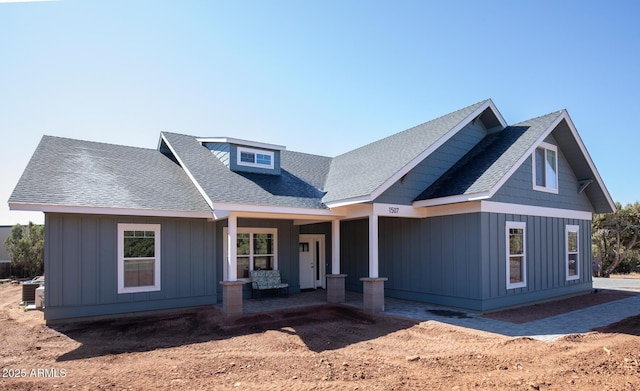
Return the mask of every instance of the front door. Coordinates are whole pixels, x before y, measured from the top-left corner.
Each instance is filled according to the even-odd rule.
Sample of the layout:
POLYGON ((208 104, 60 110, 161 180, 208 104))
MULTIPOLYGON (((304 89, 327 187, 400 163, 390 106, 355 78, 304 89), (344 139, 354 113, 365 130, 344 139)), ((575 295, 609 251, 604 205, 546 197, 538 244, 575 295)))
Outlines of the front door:
POLYGON ((324 288, 325 284, 325 266, 324 235, 318 235, 304 234, 299 236, 299 251, 300 289, 314 289, 319 287, 324 288))

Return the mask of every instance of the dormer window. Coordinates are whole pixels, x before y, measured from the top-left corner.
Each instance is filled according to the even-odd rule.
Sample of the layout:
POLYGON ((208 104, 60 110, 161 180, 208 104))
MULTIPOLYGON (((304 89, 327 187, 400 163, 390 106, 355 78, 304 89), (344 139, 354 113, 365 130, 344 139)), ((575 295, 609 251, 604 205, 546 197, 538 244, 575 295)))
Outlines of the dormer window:
POLYGON ((274 169, 274 153, 270 151, 261 150, 243 147, 238 147, 238 155, 237 164, 243 166, 256 167, 263 168, 267 168, 274 169))
POLYGON ((543 142, 539 147, 537 147, 533 155, 533 172, 534 190, 557 193, 558 191, 558 165, 557 146, 543 142))

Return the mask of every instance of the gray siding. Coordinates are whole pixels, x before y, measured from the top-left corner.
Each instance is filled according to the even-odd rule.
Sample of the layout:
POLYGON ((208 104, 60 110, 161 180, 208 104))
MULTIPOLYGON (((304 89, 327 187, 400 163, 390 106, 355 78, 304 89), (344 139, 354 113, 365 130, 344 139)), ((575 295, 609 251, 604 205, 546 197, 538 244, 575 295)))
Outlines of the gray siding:
POLYGON ((214 234, 215 223, 200 219, 145 218, 117 216, 75 215, 53 214, 45 214, 45 268, 46 272, 45 319, 50 320, 193 306, 215 303, 217 298, 213 281, 217 281, 214 260, 215 239, 214 234), (117 223, 145 223, 161 225, 161 290, 157 292, 122 294, 117 293, 117 223))
POLYGON ((439 148, 422 161, 401 180, 393 185, 375 200, 374 202, 410 205, 414 199, 432 184, 443 174, 476 145, 486 134, 486 130, 481 124, 474 121, 467 125, 439 148))
MULTIPOLYGON (((487 213, 472 213, 468 214, 435 217, 424 219, 380 218, 380 232, 379 275, 389 279, 385 284, 386 296, 483 311, 512 306, 591 290, 591 221, 585 220, 487 213), (506 289, 506 221, 526 221, 527 259, 527 286, 523 288, 506 289), (566 266, 565 229, 566 225, 578 225, 580 229, 580 279, 566 281, 566 266)), ((368 252, 367 241, 368 220, 343 221, 341 245, 342 271, 347 274, 347 289, 361 291, 362 287, 359 278, 368 275, 368 252)))
POLYGON ((380 276, 389 277, 384 289, 387 296, 471 308, 477 307, 480 303, 482 287, 480 251, 479 214, 468 214, 422 219, 380 218, 380 276))
POLYGON ((487 213, 482 213, 482 240, 483 284, 482 296, 483 300, 483 309, 487 310, 502 307, 516 305, 531 301, 543 300, 557 296, 573 294, 591 289, 591 221, 561 218, 487 213), (505 226, 507 221, 526 222, 527 287, 514 289, 506 289, 506 239, 505 226), (579 225, 580 267, 580 279, 567 281, 566 276, 566 258, 565 229, 567 225, 579 225))
MULTIPOLYGON (((292 220, 274 220, 252 219, 239 218, 238 221, 238 228, 244 228, 248 227, 259 228, 277 228, 277 250, 278 268, 281 274, 281 278, 289 283, 289 292, 294 293, 299 292, 299 255, 298 251, 299 235, 299 226, 295 226, 292 220)), ((223 264, 226 260, 226 256, 223 252, 223 241, 226 240, 223 228, 228 226, 226 220, 218 224, 216 235, 219 245, 216 249, 217 269, 217 276, 224 276, 223 271, 223 264)), ((243 293, 244 297, 250 297, 251 293, 251 285, 246 283, 243 287, 243 293)), ((222 289, 217 279, 215 283, 219 298, 222 299, 222 289)))
MULTIPOLYGON (((539 191, 533 189, 533 160, 531 156, 527 158, 524 162, 491 199, 493 201, 565 209, 587 211, 593 211, 593 207, 585 193, 578 193, 578 180, 583 178, 576 178, 568 162, 559 148, 558 150, 558 194, 550 193, 539 191)), ((546 141, 552 144, 556 144, 555 140, 550 136, 546 141)))
POLYGON ((230 152, 231 148, 230 144, 226 143, 216 143, 211 142, 202 144, 208 149, 212 151, 213 155, 217 158, 224 164, 228 167, 230 166, 230 152))
POLYGON ((347 275, 345 282, 345 288, 348 290, 362 292, 362 284, 360 278, 369 276, 368 267, 368 259, 369 255, 368 242, 368 219, 341 221, 340 232, 341 232, 340 247, 341 273, 347 275))

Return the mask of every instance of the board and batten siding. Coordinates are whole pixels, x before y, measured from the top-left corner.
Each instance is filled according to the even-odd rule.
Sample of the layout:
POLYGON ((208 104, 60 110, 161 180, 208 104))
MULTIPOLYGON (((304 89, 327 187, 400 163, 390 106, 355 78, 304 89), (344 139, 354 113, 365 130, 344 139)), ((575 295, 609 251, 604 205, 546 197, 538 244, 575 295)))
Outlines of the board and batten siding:
POLYGON ((55 320, 194 306, 216 303, 216 270, 214 262, 215 236, 215 223, 200 219, 160 218, 46 213, 45 218, 45 265, 46 275, 45 320, 55 320), (119 223, 161 224, 161 291, 152 292, 118 294, 117 281, 117 227, 119 223))
POLYGON ((591 263, 591 221, 566 218, 559 218, 489 213, 482 213, 482 275, 483 287, 482 291, 483 307, 478 309, 486 310, 517 305, 528 302, 544 300, 564 295, 569 295, 587 291, 592 288, 591 263), (506 221, 526 222, 526 288, 506 289, 506 225, 506 221), (579 279, 567 281, 566 268, 566 258, 565 229, 567 225, 579 225, 579 279))
POLYGON ((414 199, 432 184, 486 136, 487 132, 485 128, 481 123, 475 121, 468 124, 427 157, 408 173, 404 178, 393 185, 377 198, 375 202, 393 204, 410 205, 414 199))
MULTIPOLYGON (((533 157, 529 156, 524 162, 496 193, 491 199, 491 201, 565 209, 585 211, 592 211, 593 208, 585 192, 579 194, 579 189, 578 180, 589 178, 576 178, 568 162, 560 149, 558 147, 558 194, 533 190, 533 157)), ((555 139, 550 135, 545 141, 550 144, 557 145, 555 139)))
POLYGON ((387 296, 404 299, 420 301, 466 308, 475 308, 480 305, 482 281, 480 279, 481 269, 480 234, 478 229, 480 221, 480 214, 462 214, 421 219, 393 218, 381 218, 379 227, 380 231, 380 246, 379 261, 380 275, 389 279, 385 284, 385 292, 387 296))
MULTIPOLYGON (((379 217, 379 276, 389 278, 385 283, 385 296, 482 311, 523 304, 591 290, 591 221, 585 220, 479 212, 421 219, 379 217), (507 289, 506 278, 507 272, 506 221, 526 222, 526 288, 507 289), (579 225, 580 271, 578 280, 566 280, 566 258, 565 229, 567 225, 579 225)), ((359 279, 368 275, 368 219, 361 219, 341 222, 341 272, 347 274, 346 289, 356 291, 362 291, 362 284, 359 279)))

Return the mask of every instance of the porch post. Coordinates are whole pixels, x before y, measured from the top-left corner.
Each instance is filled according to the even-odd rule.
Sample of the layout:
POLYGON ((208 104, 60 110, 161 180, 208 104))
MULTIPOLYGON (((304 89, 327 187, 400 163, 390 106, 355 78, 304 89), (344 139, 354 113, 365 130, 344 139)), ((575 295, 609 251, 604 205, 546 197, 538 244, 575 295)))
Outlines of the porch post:
POLYGON ((331 274, 327 275, 327 301, 331 303, 340 303, 345 302, 345 282, 346 274, 340 274, 340 219, 335 219, 331 221, 332 235, 332 265, 331 274))
POLYGON ((384 283, 388 279, 379 277, 379 216, 372 212, 369 218, 369 277, 364 277, 360 279, 363 283, 363 309, 368 312, 380 312, 384 311, 384 283))
POLYGON ((235 316, 243 314, 243 298, 242 289, 244 282, 237 280, 237 215, 230 213, 228 220, 227 239, 226 237, 228 251, 226 260, 227 264, 227 274, 220 283, 223 289, 222 295, 223 303, 223 311, 226 316, 235 316))

